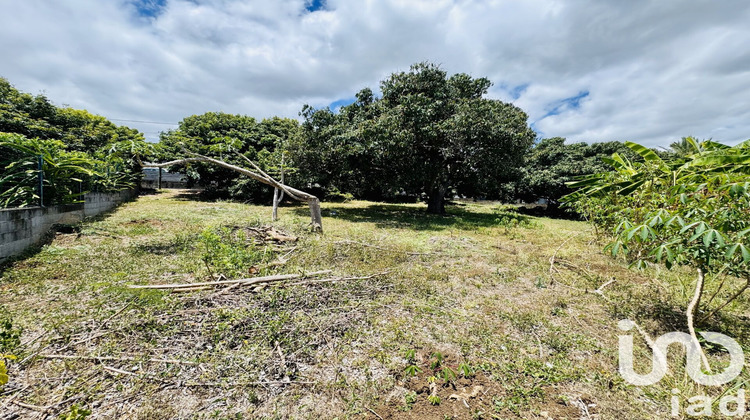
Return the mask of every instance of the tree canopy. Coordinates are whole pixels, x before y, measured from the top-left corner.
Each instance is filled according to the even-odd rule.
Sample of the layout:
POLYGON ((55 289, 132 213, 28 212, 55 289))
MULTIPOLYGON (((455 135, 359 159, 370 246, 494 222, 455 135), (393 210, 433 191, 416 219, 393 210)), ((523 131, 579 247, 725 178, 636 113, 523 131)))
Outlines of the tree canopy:
POLYGON ((603 158, 608 158, 614 153, 635 157, 632 152, 621 142, 580 143, 565 144, 565 138, 555 137, 540 140, 527 155, 523 166, 521 170, 522 176, 517 183, 514 193, 516 197, 528 202, 542 198, 554 203, 567 194, 574 192, 565 184, 579 177, 612 170, 603 158))
POLYGON ((412 66, 408 72, 393 73, 379 84, 383 97, 377 98, 369 88, 357 93, 355 102, 342 108, 337 115, 329 109, 316 110, 308 106, 303 107, 302 135, 290 148, 296 164, 310 181, 315 180, 325 188, 342 190, 367 198, 387 198, 401 194, 426 195, 429 212, 444 213, 444 197, 449 193, 496 196, 504 183, 517 179, 524 156, 534 142, 535 132, 528 126, 526 113, 513 105, 484 97, 492 83, 487 78, 474 78, 465 74, 450 75, 434 64, 420 63, 412 66))

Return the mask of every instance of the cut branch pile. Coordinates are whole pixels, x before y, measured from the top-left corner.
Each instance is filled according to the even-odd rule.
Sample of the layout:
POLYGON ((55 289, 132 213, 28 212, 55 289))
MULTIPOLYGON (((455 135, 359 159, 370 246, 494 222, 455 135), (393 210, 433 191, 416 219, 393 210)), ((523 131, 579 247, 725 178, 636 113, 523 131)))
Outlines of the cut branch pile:
POLYGON ((213 289, 218 286, 248 286, 259 285, 295 279, 300 279, 318 276, 330 273, 331 269, 303 274, 286 274, 240 279, 190 283, 174 284, 152 285, 129 285, 128 288, 135 289, 150 289, 171 290, 175 292, 182 292, 213 289))
POLYGON ((250 227, 244 226, 232 226, 232 232, 243 231, 248 239, 252 238, 257 246, 267 243, 275 243, 280 244, 290 242, 296 242, 299 238, 288 233, 271 226, 250 227))

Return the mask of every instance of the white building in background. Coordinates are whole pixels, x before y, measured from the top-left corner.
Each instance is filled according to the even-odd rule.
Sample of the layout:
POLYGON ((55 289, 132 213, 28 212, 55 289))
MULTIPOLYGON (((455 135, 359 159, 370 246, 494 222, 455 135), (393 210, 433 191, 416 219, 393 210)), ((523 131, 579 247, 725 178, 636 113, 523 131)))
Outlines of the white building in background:
POLYGON ((141 188, 185 188, 187 185, 187 178, 184 174, 178 173, 171 173, 167 170, 162 168, 142 168, 143 176, 141 183, 141 188))

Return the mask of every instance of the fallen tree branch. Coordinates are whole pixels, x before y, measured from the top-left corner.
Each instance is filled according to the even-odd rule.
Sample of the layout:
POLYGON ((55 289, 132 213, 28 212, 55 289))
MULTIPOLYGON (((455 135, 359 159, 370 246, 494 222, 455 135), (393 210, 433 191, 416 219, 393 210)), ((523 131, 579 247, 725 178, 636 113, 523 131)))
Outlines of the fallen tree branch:
POLYGON ((369 279, 381 276, 390 273, 391 270, 366 276, 352 277, 336 277, 316 280, 312 280, 287 284, 285 286, 291 286, 313 284, 340 281, 358 280, 369 279))
POLYGON ((177 364, 200 365, 200 363, 173 359, 142 359, 134 357, 122 357, 100 356, 84 356, 70 355, 48 354, 44 354, 40 357, 47 359, 56 359, 79 360, 108 361, 129 361, 157 363, 177 364))
POLYGON ((253 285, 299 278, 310 277, 330 273, 332 270, 324 270, 303 274, 292 274, 276 275, 261 277, 242 279, 192 283, 153 285, 128 285, 128 288, 135 289, 184 289, 201 290, 204 288, 212 288, 212 286, 229 285, 253 285))
POLYGON ((311 224, 314 230, 322 231, 322 217, 320 209, 320 200, 315 196, 289 186, 283 184, 277 181, 264 172, 254 163, 245 157, 259 173, 216 159, 202 155, 183 149, 184 152, 195 157, 175 160, 163 163, 139 162, 142 167, 150 167, 159 168, 192 162, 208 162, 240 173, 254 179, 259 182, 284 191, 291 197, 299 201, 306 201, 309 205, 311 217, 311 224))

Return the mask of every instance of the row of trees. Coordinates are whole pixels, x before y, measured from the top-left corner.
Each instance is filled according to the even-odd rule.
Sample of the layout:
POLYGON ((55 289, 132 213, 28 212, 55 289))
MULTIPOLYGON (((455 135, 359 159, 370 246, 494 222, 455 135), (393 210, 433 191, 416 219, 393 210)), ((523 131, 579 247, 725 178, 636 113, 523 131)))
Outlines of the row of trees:
MULTIPOLYGON (((528 125, 526 114, 513 105, 485 98, 490 81, 484 78, 473 78, 465 74, 448 75, 436 65, 421 63, 411 67, 409 72, 394 73, 380 83, 381 98, 366 87, 356 94, 356 101, 337 112, 305 106, 300 114, 304 119, 301 125, 294 120, 275 118, 258 122, 249 117, 217 113, 209 113, 184 119, 177 129, 162 134, 160 147, 165 158, 186 157, 182 149, 238 164, 246 157, 257 162, 267 173, 277 174, 284 165, 287 175, 296 171, 292 183, 301 187, 325 192, 342 191, 360 198, 386 200, 407 196, 425 196, 429 212, 444 213, 444 199, 448 194, 499 197, 505 184, 518 179, 525 156, 534 142, 535 134, 528 125)), ((234 196, 257 198, 257 192, 269 197, 255 181, 243 180, 221 168, 196 164, 187 169, 186 173, 234 196)))
MULTIPOLYGON (((603 159, 615 153, 634 159, 639 157, 620 142, 566 144, 563 138, 536 139, 524 112, 515 106, 485 97, 491 81, 462 74, 449 75, 437 66, 420 62, 406 72, 394 73, 380 83, 382 95, 378 98, 369 87, 359 91, 354 102, 336 111, 303 106, 301 123, 292 119, 275 118, 259 121, 247 116, 211 112, 185 118, 177 129, 161 134, 161 160, 188 156, 183 149, 238 165, 248 157, 271 175, 278 177, 283 167, 291 184, 323 197, 342 192, 364 199, 389 201, 421 198, 428 202, 428 210, 437 213, 444 212, 444 198, 456 195, 531 202, 543 198, 553 203, 572 191, 566 184, 577 177, 609 170, 603 159)), ((238 199, 258 201, 271 199, 270 188, 224 168, 199 162, 182 169, 193 181, 212 186, 210 191, 238 199)), ((678 155, 666 151, 661 154, 667 159, 678 155)))
POLYGON ((115 191, 135 185, 140 175, 140 166, 137 161, 137 156, 150 153, 151 146, 146 143, 142 134, 136 130, 116 125, 103 117, 95 115, 83 110, 55 106, 43 95, 34 96, 18 91, 6 79, 0 78, 0 207, 15 207, 39 204, 43 195, 43 204, 78 202, 82 193, 92 190, 105 191, 115 191), (39 176, 40 168, 43 175, 43 189, 39 189, 39 176))
MULTIPOLYGON (((189 151, 242 167, 249 158, 270 175, 279 179, 282 170, 290 184, 324 197, 340 192, 371 200, 425 199, 430 212, 443 213, 445 198, 455 195, 493 199, 533 201, 542 197, 553 203, 571 191, 565 184, 578 176, 595 173, 608 169, 602 159, 617 153, 636 158, 621 142, 566 144, 562 137, 535 141, 536 133, 529 127, 527 114, 515 106, 485 97, 492 82, 485 78, 474 78, 465 74, 449 75, 433 63, 418 63, 406 71, 392 74, 380 83, 381 97, 368 88, 358 91, 355 101, 337 111, 302 107, 302 121, 276 117, 260 121, 248 116, 211 112, 184 118, 176 129, 162 133, 159 145, 146 144, 141 133, 84 111, 53 106, 43 95, 33 96, 16 91, 5 79, 0 79, 0 132, 15 133, 23 137, 4 137, 2 147, 7 151, 0 162, 5 173, 0 178, 6 187, 18 186, 1 197, 6 205, 18 205, 33 198, 33 156, 47 153, 46 162, 69 159, 77 163, 70 179, 87 179, 82 190, 116 188, 135 181, 139 172, 138 160, 165 161, 189 157, 189 151), (94 159, 85 164, 80 158, 94 159)), ((241 200, 266 201, 271 198, 271 188, 226 168, 208 163, 192 163, 176 167, 196 183, 211 187, 209 193, 241 200)), ((71 181, 69 187, 58 188, 62 193, 47 195, 65 201, 76 189, 71 181)))

